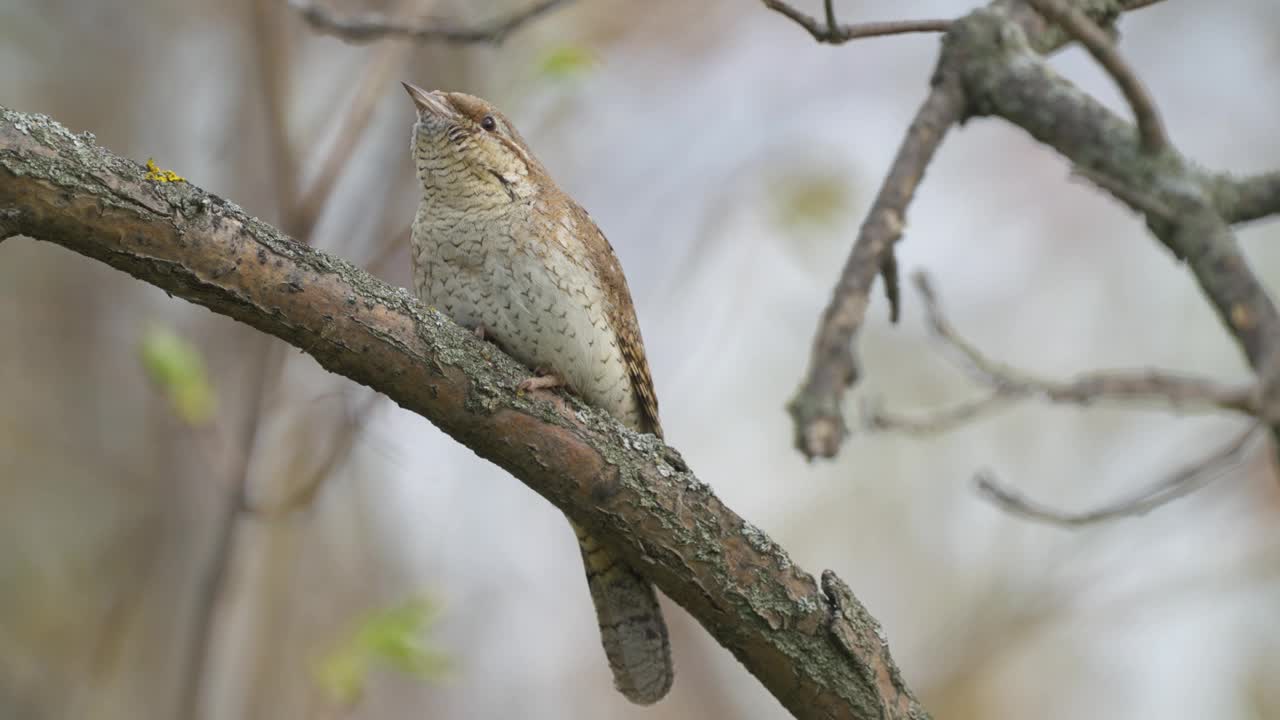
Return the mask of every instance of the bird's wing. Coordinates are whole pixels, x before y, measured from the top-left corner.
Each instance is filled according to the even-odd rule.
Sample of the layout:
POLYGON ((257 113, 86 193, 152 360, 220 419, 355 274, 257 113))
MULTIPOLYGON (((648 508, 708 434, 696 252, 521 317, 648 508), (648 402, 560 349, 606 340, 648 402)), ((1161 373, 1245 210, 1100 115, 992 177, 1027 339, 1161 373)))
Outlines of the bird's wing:
POLYGON ((573 207, 589 259, 601 280, 607 298, 610 323, 617 333, 619 346, 629 371, 632 387, 642 411, 645 427, 638 428, 662 438, 657 399, 634 306, 622 268, 608 240, 586 211, 574 203, 573 207))

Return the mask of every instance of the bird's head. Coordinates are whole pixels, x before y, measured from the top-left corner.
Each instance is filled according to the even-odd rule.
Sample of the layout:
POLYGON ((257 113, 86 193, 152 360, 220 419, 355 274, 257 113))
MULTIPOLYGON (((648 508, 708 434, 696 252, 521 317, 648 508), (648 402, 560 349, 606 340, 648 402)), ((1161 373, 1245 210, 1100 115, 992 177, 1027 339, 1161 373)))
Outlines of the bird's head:
POLYGON ((419 177, 426 188, 446 200, 465 198, 490 204, 512 202, 537 194, 544 171, 505 116, 483 99, 458 92, 428 91, 408 83, 402 83, 416 106, 417 118, 413 131, 412 148, 419 177))

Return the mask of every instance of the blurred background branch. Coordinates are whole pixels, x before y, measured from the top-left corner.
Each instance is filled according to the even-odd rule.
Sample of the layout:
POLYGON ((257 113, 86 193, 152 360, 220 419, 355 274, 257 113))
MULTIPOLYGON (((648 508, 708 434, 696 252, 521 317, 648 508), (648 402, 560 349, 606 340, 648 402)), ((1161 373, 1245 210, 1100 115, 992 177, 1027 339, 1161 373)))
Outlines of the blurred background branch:
MULTIPOLYGON (((858 380, 852 346, 863 323, 873 281, 884 275, 892 318, 898 317, 894 249, 904 227, 906 209, 946 130, 973 115, 997 115, 1014 124, 1084 168, 1084 176, 1106 178, 1098 184, 1145 216, 1155 235, 1179 258, 1185 260, 1226 327, 1231 331, 1258 377, 1264 417, 1280 418, 1280 315, 1239 249, 1227 223, 1211 201, 1216 187, 1170 147, 1154 104, 1097 23, 1112 23, 1128 7, 1123 3, 1065 4, 1056 0, 1036 0, 1032 5, 1083 42, 1120 85, 1138 120, 1140 143, 1134 143, 1132 128, 1063 78, 1043 69, 1043 59, 1030 48, 1054 44, 1036 38, 1053 29, 999 1, 950 24, 928 97, 949 96, 950 113, 939 113, 930 132, 921 134, 914 123, 854 244, 844 270, 820 322, 807 373, 789 407, 794 420, 796 446, 807 458, 835 456, 846 434, 842 410, 843 393, 858 380)), ((813 19, 791 9, 783 13, 812 32, 813 19)), ((965 419, 980 411, 981 405, 955 410, 947 422, 965 419)), ((835 25, 828 3, 828 26, 835 25)))
POLYGON ((837 23, 833 0, 824 0, 825 23, 798 10, 789 4, 780 0, 763 0, 766 7, 791 19, 811 34, 815 40, 822 43, 839 44, 857 39, 909 33, 945 33, 951 23, 947 20, 930 20, 875 22, 845 24, 837 23))
POLYGON ((803 384, 787 407, 795 423, 794 444, 807 459, 835 456, 848 433, 843 418, 842 402, 845 389, 857 381, 858 371, 852 343, 865 318, 871 287, 877 277, 883 276, 893 321, 898 317, 898 281, 892 246, 899 241, 906 226, 906 209, 947 131, 965 115, 965 98, 956 74, 939 73, 923 105, 914 117, 889 171, 863 224, 827 308, 823 312, 803 384))
POLYGON ((516 12, 471 26, 456 26, 441 22, 419 20, 412 13, 398 14, 366 13, 340 17, 335 11, 321 6, 312 0, 289 0, 289 4, 316 30, 337 36, 349 42, 367 42, 389 37, 402 37, 421 42, 441 42, 457 44, 483 43, 498 44, 523 25, 548 13, 572 0, 539 0, 516 12))
POLYGON ((929 332, 940 342, 944 354, 975 381, 987 387, 990 393, 982 398, 942 409, 910 414, 887 410, 875 402, 863 409, 867 429, 927 434, 947 431, 992 412, 1008 407, 1012 401, 1037 397, 1058 404, 1092 405, 1103 402, 1126 404, 1153 404, 1178 412, 1235 412, 1256 418, 1260 412, 1257 387, 1253 385, 1228 385, 1209 379, 1158 369, 1089 371, 1065 381, 1037 377, 994 360, 963 338, 947 319, 929 275, 919 271, 913 278, 922 303, 929 332))
POLYGON ((921 299, 929 331, 959 368, 990 390, 986 396, 940 409, 910 413, 886 410, 879 402, 864 402, 863 417, 867 430, 926 435, 950 431, 1012 405, 1017 399, 1038 398, 1052 403, 1090 406, 1106 401, 1130 407, 1153 403, 1175 412, 1236 412, 1250 417, 1255 421, 1230 443, 1153 485, 1126 498, 1094 510, 1070 513, 1024 499, 1015 491, 999 484, 990 472, 980 472, 975 480, 981 495, 1003 509, 1021 517, 1075 528, 1115 519, 1139 516, 1184 496, 1237 465, 1262 420, 1257 385, 1226 385, 1215 381, 1159 369, 1091 371, 1066 381, 1037 378, 991 359, 957 333, 945 316, 929 275, 919 271, 913 278, 921 299))
POLYGON ((1095 509, 1078 512, 1063 511, 1023 498, 1017 491, 1000 484, 990 472, 979 472, 975 478, 975 483, 981 495, 1005 511, 1028 519, 1066 527, 1080 527, 1122 518, 1133 518, 1147 513, 1200 488, 1241 465, 1250 440, 1256 437, 1261 426, 1257 423, 1252 423, 1223 446, 1208 456, 1129 496, 1095 509))
MULTIPOLYGON (((406 61, 409 49, 404 43, 383 43, 366 62, 353 100, 334 115, 341 123, 336 137, 324 155, 317 176, 304 191, 299 159, 301 153, 288 129, 293 125, 289 102, 294 73, 287 11, 278 0, 254 0, 254 47, 261 70, 261 88, 272 152, 272 176, 276 182, 277 213, 286 232, 310 246, 316 242, 315 229, 328 205, 330 195, 349 165, 355 146, 366 131, 382 89, 406 61)), ((231 479, 233 491, 228 498, 194 616, 195 626, 180 717, 198 718, 219 613, 227 613, 227 584, 233 549, 241 545, 241 552, 263 557, 275 557, 280 554, 239 537, 237 530, 246 526, 242 512, 254 504, 249 495, 253 462, 263 426, 272 412, 272 400, 286 370, 284 347, 265 334, 250 341, 257 346, 252 372, 251 408, 242 425, 238 465, 231 479)), ((344 414, 324 462, 294 489, 288 476, 276 476, 277 489, 269 479, 257 491, 267 497, 283 497, 283 507, 305 508, 328 476, 348 456, 360 427, 344 414)), ((264 669, 248 674, 267 689, 271 687, 269 667, 279 663, 270 644, 250 656, 264 669)), ((394 7, 409 13, 425 4, 424 0, 398 0, 394 7)), ((273 592, 263 597, 265 603, 281 603, 284 599, 273 592)), ((373 407, 370 400, 359 414, 366 417, 373 407)), ((284 545, 276 535, 257 535, 284 545)))

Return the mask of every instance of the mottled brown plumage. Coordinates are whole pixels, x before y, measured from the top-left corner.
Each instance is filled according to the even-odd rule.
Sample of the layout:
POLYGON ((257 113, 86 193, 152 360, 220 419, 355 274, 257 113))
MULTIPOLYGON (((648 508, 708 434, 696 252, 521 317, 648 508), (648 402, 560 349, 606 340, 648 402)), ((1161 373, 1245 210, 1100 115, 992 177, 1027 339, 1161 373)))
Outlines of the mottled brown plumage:
MULTIPOLYGON (((530 388, 562 383, 592 405, 610 413, 634 429, 661 435, 658 407, 636 317, 623 271, 610 245, 588 214, 557 187, 506 118, 482 99, 459 93, 430 92, 405 84, 419 111, 412 146, 423 195, 412 233, 415 291, 424 302, 442 309, 462 325, 475 328, 520 361, 550 375, 523 385, 530 388)), ((673 679, 667 631, 652 586, 615 553, 575 524, 603 642, 618 689, 634 702, 648 704, 662 698, 673 679)))
POLYGON ((586 228, 585 233, 594 238, 595 242, 587 241, 588 258, 609 296, 608 310, 610 326, 618 336, 619 345, 626 362, 634 392, 640 404, 644 419, 638 429, 652 433, 661 438, 663 434, 658 411, 658 404, 636 315, 622 268, 607 239, 585 211, 565 195, 566 208, 575 216, 579 228, 586 228))

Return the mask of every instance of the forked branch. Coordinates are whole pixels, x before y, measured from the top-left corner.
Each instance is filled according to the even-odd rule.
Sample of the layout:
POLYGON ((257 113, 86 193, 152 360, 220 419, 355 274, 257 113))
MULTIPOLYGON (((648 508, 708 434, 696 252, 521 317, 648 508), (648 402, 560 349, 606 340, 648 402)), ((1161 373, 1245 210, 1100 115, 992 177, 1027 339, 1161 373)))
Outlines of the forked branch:
POLYGON ((884 274, 890 293, 891 317, 897 318, 896 263, 893 259, 893 246, 904 232, 907 207, 945 134, 967 112, 964 92, 955 76, 941 73, 911 124, 858 236, 819 326, 811 352, 809 369, 800 389, 788 406, 796 427, 795 445, 807 458, 835 456, 846 433, 842 409, 844 393, 857 379, 858 369, 852 346, 853 339, 863 324, 872 286, 877 276, 884 274))
MULTIPOLYGON (((1256 373, 1260 390, 1256 409, 1261 416, 1280 422, 1280 314, 1237 246, 1229 225, 1274 213, 1280 208, 1280 174, 1237 180, 1203 173, 1171 147, 1153 103, 1116 52, 1103 27, 1124 12, 1153 4, 1139 0, 1090 1, 1031 0, 1053 22, 1047 22, 1025 2, 998 0, 948 24, 930 95, 908 132, 862 227, 821 321, 812 347, 808 369, 790 406, 797 448, 808 458, 835 456, 844 438, 843 399, 858 375, 853 345, 864 321, 872 282, 882 272, 889 292, 891 318, 897 315, 893 247, 903 232, 907 206, 947 129, 973 116, 998 116, 1022 129, 1075 164, 1079 173, 1140 213, 1158 239, 1188 266, 1256 373), (1136 129, 1047 67, 1043 55, 1073 37, 1085 44, 1123 88, 1140 124, 1136 129)), ((826 24, 784 4, 766 0, 767 5, 794 20, 822 42, 833 36, 834 14, 828 2, 826 24)), ((985 410, 988 403, 955 409, 946 423, 961 421, 985 410)), ((992 406, 1008 398, 993 396, 992 406)))
POLYGON ((1132 69, 1121 57, 1110 37, 1086 15, 1063 0, 1029 0, 1038 11, 1057 24, 1079 41, 1116 82, 1133 110, 1142 138, 1144 150, 1153 154, 1163 151, 1169 146, 1169 141, 1154 102, 1132 69))
POLYGON ((811 34, 818 42, 830 44, 840 44, 856 39, 914 33, 936 33, 945 32, 949 26, 950 20, 917 20, 842 24, 837 22, 832 0, 824 0, 825 23, 807 14, 780 0, 762 0, 766 7, 789 18, 811 34))

